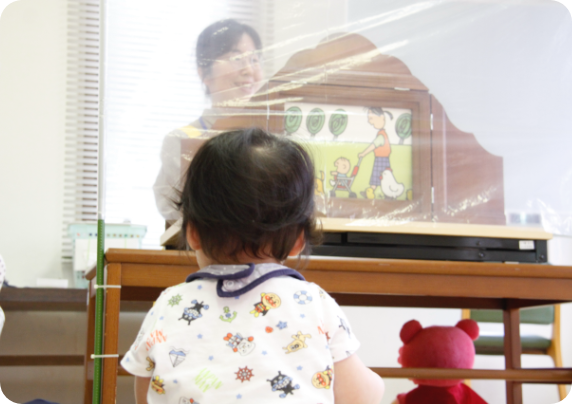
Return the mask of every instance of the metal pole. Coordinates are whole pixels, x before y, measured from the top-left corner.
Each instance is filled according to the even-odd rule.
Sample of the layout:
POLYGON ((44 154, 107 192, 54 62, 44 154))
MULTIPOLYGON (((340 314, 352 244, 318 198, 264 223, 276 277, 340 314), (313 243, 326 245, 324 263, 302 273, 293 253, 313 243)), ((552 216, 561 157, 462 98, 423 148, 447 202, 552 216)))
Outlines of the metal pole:
MULTIPOLYGON (((106 25, 105 0, 100 0, 99 7, 99 66, 98 83, 99 87, 98 106, 99 119, 98 124, 98 199, 97 210, 98 214, 97 233, 97 253, 96 284, 100 286, 104 284, 104 250, 105 232, 104 197, 105 193, 104 182, 104 145, 105 125, 104 118, 105 96, 105 88, 104 84, 105 76, 105 55, 106 37, 105 33, 106 25)), ((94 360, 93 389, 92 404, 101 404, 101 398, 102 388, 101 384, 102 376, 103 332, 104 318, 104 294, 105 292, 103 288, 97 288, 95 301, 96 306, 95 315, 94 360)))

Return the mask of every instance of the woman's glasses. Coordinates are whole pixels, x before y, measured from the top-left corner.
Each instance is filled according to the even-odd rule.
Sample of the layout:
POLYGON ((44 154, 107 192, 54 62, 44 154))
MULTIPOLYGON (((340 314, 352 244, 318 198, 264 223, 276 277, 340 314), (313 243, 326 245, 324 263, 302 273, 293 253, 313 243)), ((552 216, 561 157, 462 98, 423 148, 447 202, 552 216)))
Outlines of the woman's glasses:
POLYGON ((262 56, 258 53, 237 53, 231 52, 230 56, 224 59, 219 59, 218 61, 230 63, 232 67, 236 69, 240 69, 244 67, 248 64, 254 69, 258 69, 262 67, 262 56))

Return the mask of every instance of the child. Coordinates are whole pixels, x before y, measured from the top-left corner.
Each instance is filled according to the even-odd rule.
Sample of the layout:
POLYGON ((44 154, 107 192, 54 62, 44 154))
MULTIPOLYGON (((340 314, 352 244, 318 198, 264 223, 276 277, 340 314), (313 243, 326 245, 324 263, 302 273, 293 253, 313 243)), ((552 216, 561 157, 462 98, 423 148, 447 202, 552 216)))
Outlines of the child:
POLYGON ((343 157, 339 157, 334 163, 337 169, 335 171, 331 171, 331 174, 334 178, 334 180, 330 180, 330 185, 334 186, 338 180, 347 179, 351 166, 350 162, 347 158, 343 157))
POLYGON ((287 257, 306 252, 315 229, 314 206, 314 168, 309 156, 301 146, 287 139, 270 135, 259 129, 223 133, 207 141, 196 154, 190 165, 180 201, 187 241, 195 253, 201 270, 188 276, 186 283, 166 289, 146 317, 138 337, 120 364, 136 377, 135 387, 137 403, 266 403, 334 403, 380 403, 384 388, 382 380, 362 363, 354 353, 360 347, 344 314, 335 301, 316 284, 306 282, 300 273, 281 264, 287 257))

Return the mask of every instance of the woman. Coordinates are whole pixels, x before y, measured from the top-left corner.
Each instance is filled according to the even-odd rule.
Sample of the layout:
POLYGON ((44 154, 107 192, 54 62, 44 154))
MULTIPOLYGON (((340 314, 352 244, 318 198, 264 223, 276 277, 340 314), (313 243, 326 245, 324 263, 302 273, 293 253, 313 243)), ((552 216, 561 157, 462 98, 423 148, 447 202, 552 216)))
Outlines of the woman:
POLYGON ((188 125, 172 131, 165 137, 161 152, 162 166, 153 187, 158 210, 167 221, 175 221, 179 215, 172 201, 177 198, 177 192, 180 188, 182 143, 182 139, 210 137, 214 134, 210 130, 218 117, 224 114, 224 108, 238 107, 252 96, 261 87, 262 71, 260 56, 262 44, 258 33, 251 27, 232 19, 217 21, 204 29, 197 40, 196 53, 197 71, 205 87, 206 94, 211 98, 212 108, 205 110, 200 118, 188 125))

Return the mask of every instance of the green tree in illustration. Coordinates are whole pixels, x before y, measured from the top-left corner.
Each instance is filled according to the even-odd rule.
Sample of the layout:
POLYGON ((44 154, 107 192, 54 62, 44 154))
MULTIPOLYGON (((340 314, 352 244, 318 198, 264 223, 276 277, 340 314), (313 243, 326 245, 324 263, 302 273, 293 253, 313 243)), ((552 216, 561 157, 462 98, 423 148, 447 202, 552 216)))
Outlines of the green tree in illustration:
POLYGON ((284 126, 286 131, 289 135, 297 131, 301 125, 302 119, 302 112, 300 108, 296 106, 292 106, 285 113, 284 122, 284 126))
POLYGON ((325 122, 325 114, 323 110, 319 108, 313 108, 309 113, 306 119, 307 128, 313 138, 323 127, 325 122))
POLYGON ((330 132, 334 135, 334 140, 345 131, 347 127, 348 121, 348 116, 345 110, 341 109, 337 109, 331 116, 329 122, 329 128, 330 132))
POLYGON ((398 118, 395 125, 396 133, 400 139, 399 144, 404 144, 405 140, 411 136, 412 132, 411 125, 411 121, 412 117, 410 113, 402 113, 398 118))

